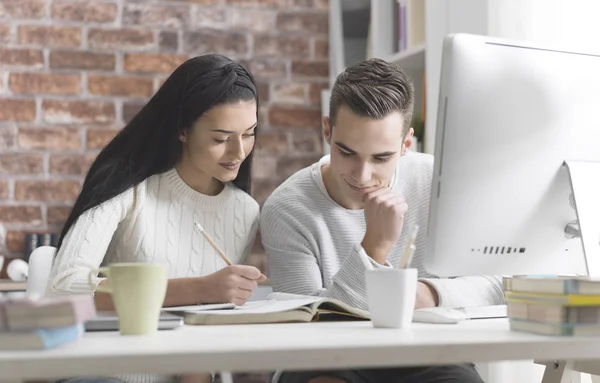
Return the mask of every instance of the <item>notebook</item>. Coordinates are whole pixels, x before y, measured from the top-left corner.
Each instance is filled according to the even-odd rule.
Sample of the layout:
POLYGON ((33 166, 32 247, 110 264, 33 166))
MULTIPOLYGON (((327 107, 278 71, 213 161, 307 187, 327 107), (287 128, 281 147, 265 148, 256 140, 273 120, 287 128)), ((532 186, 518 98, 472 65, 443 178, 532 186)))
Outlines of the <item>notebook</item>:
POLYGON ((336 299, 280 293, 273 293, 265 300, 250 302, 232 309, 201 311, 185 311, 177 313, 183 317, 185 324, 192 325, 221 325, 244 324, 277 323, 324 321, 362 320, 370 320, 369 312, 352 307, 336 299))
POLYGON ((27 286, 26 282, 8 280, 6 279, 0 279, 0 292, 9 292, 22 291, 26 291, 27 286))
POLYGON ((42 328, 47 329, 79 325, 96 315, 95 307, 92 295, 80 295, 52 296, 39 299, 0 299, 0 331, 25 331, 42 328))
MULTIPOLYGON (((115 311, 98 311, 96 316, 85 323, 85 331, 91 332, 96 331, 119 331, 119 326, 118 317, 115 311)), ((158 329, 161 330, 169 330, 174 329, 183 325, 183 319, 179 316, 164 312, 160 314, 158 329)))
POLYGON ((39 350, 55 348, 67 343, 72 342, 80 338, 83 331, 81 325, 68 326, 49 329, 37 329, 28 331, 8 332, 0 333, 0 350, 5 351, 30 350, 39 350))

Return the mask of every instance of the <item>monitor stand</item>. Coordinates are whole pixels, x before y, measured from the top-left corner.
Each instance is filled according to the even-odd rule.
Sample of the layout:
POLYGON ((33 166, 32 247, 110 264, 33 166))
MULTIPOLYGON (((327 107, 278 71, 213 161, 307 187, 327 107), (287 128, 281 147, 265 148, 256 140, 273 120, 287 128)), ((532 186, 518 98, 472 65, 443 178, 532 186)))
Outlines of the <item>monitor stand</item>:
MULTIPOLYGON (((570 199, 571 205, 576 210, 577 222, 568 224, 565 228, 565 234, 570 237, 581 237, 588 276, 600 277, 600 162, 580 161, 565 161, 563 165, 567 168, 570 179, 572 194, 570 199)), ((582 372, 592 374, 599 374, 598 361, 586 364, 580 361, 568 360, 555 360, 551 361, 541 360, 535 360, 535 363, 545 365, 545 372, 542 379, 542 383, 561 383, 581 380, 575 379, 582 372)))
POLYGON ((572 193, 571 204, 576 211, 577 219, 577 223, 567 225, 565 229, 565 234, 569 236, 581 237, 588 276, 600 277, 600 162, 582 161, 565 161, 564 165, 567 169, 569 174, 572 193))

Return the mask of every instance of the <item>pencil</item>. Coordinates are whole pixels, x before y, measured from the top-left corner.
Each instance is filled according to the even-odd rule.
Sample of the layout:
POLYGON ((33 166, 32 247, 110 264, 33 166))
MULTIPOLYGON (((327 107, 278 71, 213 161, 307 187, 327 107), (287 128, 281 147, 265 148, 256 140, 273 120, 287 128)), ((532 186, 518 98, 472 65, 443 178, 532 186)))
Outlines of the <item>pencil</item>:
POLYGON ((419 230, 419 226, 415 224, 413 231, 410 236, 408 244, 402 257, 400 263, 398 267, 401 268, 407 268, 412 260, 416 247, 414 244, 419 230))
MULTIPOLYGON (((218 246, 199 223, 195 223, 196 228, 201 232, 204 237, 215 250, 223 261, 228 265, 226 266, 231 266, 232 262, 229 260, 225 254, 218 246)), ((267 280, 267 277, 263 274, 262 273, 257 281, 260 282, 267 280)))
POLYGON ((224 253, 213 240, 199 223, 195 223, 196 226, 205 238, 209 243, 215 250, 221 258, 228 266, 232 265, 231 261, 228 259, 224 253))

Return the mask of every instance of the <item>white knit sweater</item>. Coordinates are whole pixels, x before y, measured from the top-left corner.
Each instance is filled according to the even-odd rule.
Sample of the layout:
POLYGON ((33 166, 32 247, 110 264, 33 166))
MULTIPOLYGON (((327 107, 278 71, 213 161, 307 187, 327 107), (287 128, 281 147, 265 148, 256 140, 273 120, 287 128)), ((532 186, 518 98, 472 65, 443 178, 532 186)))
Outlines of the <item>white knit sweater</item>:
MULTIPOLYGON (((275 291, 333 297, 360 308, 367 309, 365 282, 364 274, 366 270, 385 266, 380 265, 367 255, 361 245, 366 229, 364 210, 349 210, 342 207, 331 198, 324 185, 320 168, 329 162, 328 155, 318 162, 296 173, 279 187, 266 202, 261 213, 261 237, 267 254, 271 280, 275 291)), ((404 197, 408 205, 408 211, 405 217, 404 228, 397 244, 388 256, 388 262, 396 266, 407 244, 411 229, 417 223, 420 227, 412 266, 418 269, 420 278, 431 284, 438 293, 441 306, 452 307, 490 305, 504 303, 500 276, 476 276, 447 279, 439 279, 425 271, 424 262, 433 162, 433 156, 419 153, 410 153, 400 159, 391 186, 392 190, 404 197)))
MULTIPOLYGON (((250 251, 258 229, 259 205, 251 196, 231 184, 226 184, 222 192, 215 196, 204 195, 190 188, 180 177, 176 170, 172 169, 162 174, 152 176, 135 187, 84 213, 69 230, 54 261, 48 287, 48 294, 92 293, 87 276, 91 268, 118 262, 163 262, 169 264, 169 278, 176 278, 208 275, 226 266, 215 251, 194 226, 195 221, 200 223, 233 263, 241 263, 250 251)), ((135 374, 115 377, 128 383, 153 383, 174 381, 175 377, 150 374, 135 374)), ((96 278, 96 285, 102 279, 96 278)))
POLYGON ((169 264, 169 278, 201 276, 213 273, 226 266, 215 251, 193 224, 198 221, 234 263, 242 262, 251 249, 258 228, 259 206, 251 196, 231 184, 226 184, 222 192, 215 196, 207 196, 192 189, 182 180, 176 170, 172 169, 162 174, 152 176, 133 188, 82 214, 68 232, 54 261, 48 289, 48 294, 67 294, 92 292, 87 279, 89 269, 116 262, 163 262, 169 264))

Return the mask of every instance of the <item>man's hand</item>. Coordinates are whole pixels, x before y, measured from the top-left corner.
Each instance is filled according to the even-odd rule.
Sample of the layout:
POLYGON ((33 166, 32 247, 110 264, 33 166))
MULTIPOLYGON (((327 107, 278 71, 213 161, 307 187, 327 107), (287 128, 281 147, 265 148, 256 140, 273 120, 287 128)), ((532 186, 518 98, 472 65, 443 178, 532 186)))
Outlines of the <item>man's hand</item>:
POLYGON ((380 264, 385 264, 388 254, 396 244, 402 231, 404 216, 407 211, 408 207, 403 197, 399 195, 392 193, 389 188, 381 188, 365 196, 364 212, 366 224, 366 232, 361 244, 368 255, 380 264))
POLYGON ((422 282, 418 282, 417 287, 417 294, 415 304, 415 309, 430 307, 437 307, 439 303, 439 298, 435 289, 430 285, 426 283, 422 282))

